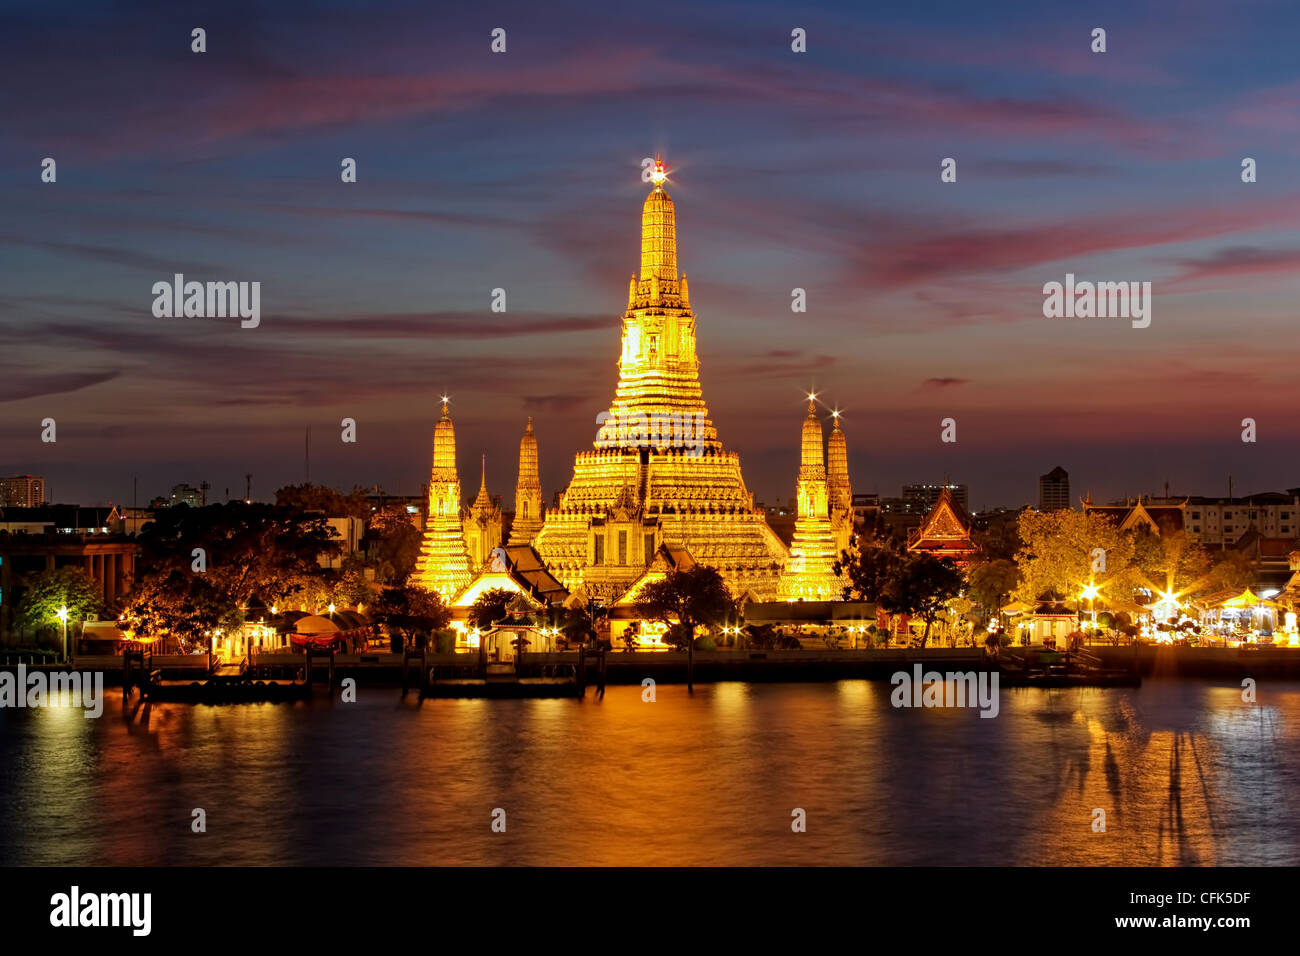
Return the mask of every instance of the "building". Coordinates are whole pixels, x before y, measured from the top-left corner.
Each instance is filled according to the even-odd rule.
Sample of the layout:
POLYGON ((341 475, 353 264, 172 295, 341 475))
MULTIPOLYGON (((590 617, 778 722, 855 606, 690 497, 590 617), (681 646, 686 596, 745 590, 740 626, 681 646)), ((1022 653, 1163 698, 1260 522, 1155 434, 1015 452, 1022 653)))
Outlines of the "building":
POLYGON ((798 474, 796 496, 798 513, 788 559, 780 583, 780 597, 785 600, 827 601, 843 597, 843 584, 832 568, 839 553, 832 530, 830 498, 821 424, 816 412, 815 396, 810 395, 808 410, 801 432, 801 459, 798 474))
POLYGON ((631 277, 622 325, 618 383, 611 409, 602 415, 593 450, 576 455, 572 480, 546 518, 534 546, 553 574, 570 590, 609 604, 643 573, 663 544, 688 550, 696 562, 717 568, 737 598, 751 594, 776 599, 781 572, 789 555, 785 547, 765 521, 743 479, 738 454, 725 450, 709 417, 699 381, 695 317, 691 309, 687 279, 678 272, 674 204, 665 189, 666 174, 660 161, 654 171, 654 186, 643 204, 640 275, 631 277))
POLYGON ((544 513, 539 471, 539 452, 537 440, 533 431, 533 418, 529 416, 520 444, 515 510, 510 530, 509 544, 513 546, 531 544, 543 526, 544 513))
POLYGON ((1038 510, 1044 512, 1070 509, 1072 505, 1068 473, 1061 467, 1057 465, 1053 470, 1039 478, 1039 503, 1038 510))
POLYGON ((912 553, 927 553, 937 557, 950 559, 960 565, 965 565, 979 552, 971 538, 971 522, 964 508, 956 501, 950 488, 943 487, 934 505, 918 529, 908 539, 907 550, 912 553))
POLYGON ((63 531, 62 532, 0 533, 0 633, 11 633, 13 626, 13 613, 22 598, 25 580, 30 576, 44 571, 67 567, 80 568, 94 582, 106 607, 111 609, 125 598, 135 577, 136 542, 123 535, 100 531, 95 534, 63 531))
POLYGON ((1086 511, 1114 514, 1124 529, 1140 524, 1185 530, 1190 538, 1209 548, 1236 547, 1250 531, 1267 538, 1280 539, 1300 539, 1300 489, 1292 489, 1285 493, 1271 492, 1242 497, 1217 498, 1193 496, 1179 498, 1146 496, 1105 504, 1094 504, 1089 497, 1082 502, 1086 511))
POLYGON ((32 508, 8 507, 0 511, 0 532, 24 534, 101 535, 125 533, 125 524, 119 510, 113 506, 46 505, 32 508))
POLYGON ((318 565, 323 568, 339 569, 348 558, 356 554, 360 547, 365 533, 365 522, 360 518, 353 516, 325 516, 325 522, 334 532, 339 549, 337 553, 320 553, 317 558, 318 565))
POLYGON ((1134 531, 1142 527, 1158 535, 1171 531, 1182 531, 1187 529, 1186 520, 1187 515, 1186 508, 1187 499, 1171 500, 1145 499, 1140 495, 1136 500, 1102 505, 1093 503, 1088 496, 1082 503, 1085 514, 1098 514, 1111 517, 1121 531, 1134 531))
POLYGON ((0 507, 37 508, 45 504, 46 496, 45 478, 39 476, 25 475, 0 478, 0 507))
POLYGON ((934 506, 943 492, 947 490, 952 500, 965 511, 969 511, 969 498, 968 487, 964 484, 907 484, 902 487, 902 502, 910 505, 916 513, 926 514, 934 506))
POLYGON ((1267 538, 1300 538, 1300 489, 1293 489, 1285 493, 1271 492, 1244 497, 1228 498, 1188 497, 1183 504, 1185 526, 1190 537, 1207 546, 1233 546, 1246 532, 1255 531, 1267 538))
POLYGON ((486 487, 486 455, 482 456, 481 485, 477 496, 465 514, 462 523, 465 540, 470 559, 471 570, 476 572, 486 566, 493 551, 503 544, 503 518, 501 510, 488 494, 486 487))
POLYGON ((202 507, 206 505, 206 484, 202 487, 195 487, 189 484, 181 483, 172 487, 169 496, 158 496, 151 503, 151 507, 156 508, 168 507, 184 503, 190 507, 202 507))
POLYGON ((442 415, 435 428, 433 444, 433 460, 428 492, 428 507, 423 541, 415 572, 415 580, 422 587, 436 592, 449 604, 469 585, 472 575, 470 558, 464 534, 461 512, 461 491, 456 464, 455 433, 448 409, 448 398, 442 399, 442 415))

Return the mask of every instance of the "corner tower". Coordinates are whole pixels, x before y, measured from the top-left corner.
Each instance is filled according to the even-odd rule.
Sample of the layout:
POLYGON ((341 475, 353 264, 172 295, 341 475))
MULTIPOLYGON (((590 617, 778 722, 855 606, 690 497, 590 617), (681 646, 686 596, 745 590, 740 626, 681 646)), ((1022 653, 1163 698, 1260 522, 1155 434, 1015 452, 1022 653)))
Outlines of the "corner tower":
POLYGON ((801 459, 797 482, 797 518, 790 550, 790 558, 781 581, 781 597, 786 600, 828 601, 843 599, 842 585, 832 569, 837 554, 831 529, 828 486, 821 423, 816 413, 815 396, 810 395, 808 411, 801 430, 801 459))
POLYGON ((437 592, 444 601, 449 603, 470 583, 471 567, 461 520, 461 491, 456 465, 455 431, 448 409, 448 400, 445 396, 442 400, 442 416, 435 427, 433 443, 433 461, 428 490, 428 511, 421 550, 416 567, 416 581, 421 587, 437 592))
POLYGON ((849 476, 846 438, 840 426, 840 414, 838 410, 833 412, 833 428, 827 444, 827 463, 830 519, 837 557, 842 552, 850 549, 853 542, 854 522, 851 485, 849 476))
POLYGON ((511 546, 531 544, 543 526, 543 509, 539 470, 539 452, 537 440, 533 431, 533 421, 530 416, 520 443, 515 511, 509 542, 511 546))

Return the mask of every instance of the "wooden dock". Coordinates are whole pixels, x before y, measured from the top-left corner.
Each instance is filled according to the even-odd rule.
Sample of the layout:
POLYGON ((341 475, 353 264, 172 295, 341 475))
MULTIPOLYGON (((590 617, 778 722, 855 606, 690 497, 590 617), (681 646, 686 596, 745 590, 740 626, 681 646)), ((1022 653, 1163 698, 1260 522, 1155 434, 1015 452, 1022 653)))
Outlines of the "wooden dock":
MULTIPOLYGON (((147 655, 141 651, 128 651, 123 656, 123 697, 127 700, 136 689, 144 700, 153 702, 220 703, 265 702, 300 700, 312 696, 312 655, 307 656, 298 670, 272 676, 266 672, 260 677, 248 662, 222 663, 206 655, 147 655)), ((329 669, 332 686, 333 665, 329 669)))
POLYGON ((1088 687, 1135 687, 1141 685, 1141 677, 1135 666, 1113 666, 1085 650, 1066 652, 1040 651, 1020 648, 1003 650, 990 659, 999 671, 1001 686, 1053 688, 1088 687))
POLYGON ((605 685, 605 653, 589 655, 585 649, 580 650, 573 661, 531 664, 526 672, 523 654, 509 661, 488 661, 482 652, 475 658, 470 656, 473 663, 432 663, 425 650, 406 650, 403 658, 402 693, 404 697, 415 685, 421 699, 472 698, 581 698, 585 696, 588 676, 594 676, 599 694, 603 693, 605 685))

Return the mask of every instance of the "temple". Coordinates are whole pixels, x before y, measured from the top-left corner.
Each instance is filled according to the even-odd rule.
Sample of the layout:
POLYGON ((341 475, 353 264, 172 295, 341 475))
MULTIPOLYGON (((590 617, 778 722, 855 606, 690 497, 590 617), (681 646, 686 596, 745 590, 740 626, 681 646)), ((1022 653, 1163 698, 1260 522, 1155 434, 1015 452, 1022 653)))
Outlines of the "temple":
POLYGON ((961 566, 967 565, 979 550, 971 538, 971 521, 959 503, 954 500, 946 481, 939 497, 919 528, 910 537, 907 548, 911 553, 927 553, 937 557, 950 559, 961 566))
POLYGON ((456 465, 455 432, 448 410, 448 398, 442 399, 442 416, 435 427, 433 443, 433 461, 428 490, 428 509, 423 541, 415 572, 417 584, 436 593, 448 604, 470 584, 472 568, 461 518, 461 491, 456 465))
POLYGON ((537 441, 533 431, 533 422, 530 416, 520 443, 515 511, 509 541, 510 546, 531 544, 543 526, 543 512, 542 495, 539 472, 539 454, 537 441))
MULTIPOLYGON (((844 587, 832 568, 838 552, 832 528, 830 498, 821 422, 816 414, 815 395, 810 395, 807 415, 802 426, 801 443, 801 459, 797 482, 797 519, 790 549, 790 557, 780 581, 780 596, 785 600, 827 601, 841 599, 844 587)), ((847 479, 846 459, 842 466, 847 479)))
POLYGON ((640 273, 631 278, 622 325, 618 382, 612 407, 601 415, 593 450, 577 454, 572 481, 548 514, 534 545, 551 572, 570 590, 610 603, 643 574, 663 545, 686 550, 696 562, 717 567, 735 596, 775 600, 788 553, 753 502, 742 477, 739 456, 723 448, 702 397, 696 348, 696 327, 686 277, 678 274, 674 204, 663 186, 668 176, 657 159, 652 188, 643 205, 640 273))
POLYGON ((478 571, 487 564, 494 549, 500 547, 503 538, 502 513, 488 493, 486 487, 486 454, 482 458, 482 472, 481 485, 477 496, 462 520, 463 532, 473 571, 478 571))

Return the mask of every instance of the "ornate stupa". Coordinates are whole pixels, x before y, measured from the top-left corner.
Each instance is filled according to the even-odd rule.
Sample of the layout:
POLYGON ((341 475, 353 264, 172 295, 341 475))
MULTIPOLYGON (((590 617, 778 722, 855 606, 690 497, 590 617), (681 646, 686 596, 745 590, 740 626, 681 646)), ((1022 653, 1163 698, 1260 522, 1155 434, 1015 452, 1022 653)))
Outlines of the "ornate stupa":
POLYGON ((477 496, 462 520, 463 530, 472 570, 477 571, 487 564, 493 550, 501 545, 503 534, 503 520, 501 511, 488 494, 486 487, 486 455, 482 455, 481 485, 477 496))
POLYGON ((571 592, 581 588, 588 597, 611 601, 650 565, 660 544, 687 550, 696 562, 717 567, 736 597, 750 592, 759 600, 775 600, 787 551, 755 506, 742 478, 739 456, 723 449, 701 394, 695 329, 686 276, 678 274, 674 204, 663 186, 668 176, 657 159, 652 188, 643 205, 640 270, 630 281, 622 328, 618 383, 611 410, 602 414, 593 450, 576 455, 574 477, 555 508, 549 511, 535 546, 551 571, 571 592))
POLYGON ((781 580, 781 597, 786 600, 824 601, 842 599, 844 586, 833 570, 833 564, 838 554, 832 531, 829 507, 830 491, 828 485, 821 423, 816 412, 815 397, 810 394, 808 412, 802 427, 801 444, 801 460, 797 482, 797 519, 790 549, 790 557, 781 580))
POLYGON ((848 468, 848 456, 845 436, 840 427, 840 413, 833 411, 833 428, 827 444, 827 480, 828 484, 830 520, 837 556, 851 547, 853 541, 854 521, 852 506, 852 492, 848 468))
POLYGON ((471 577, 471 563, 464 535, 461 516, 461 490, 456 465, 455 432, 448 410, 448 399, 442 399, 442 416, 434 429, 433 460, 428 492, 428 512, 421 551, 416 566, 416 582, 426 589, 436 591, 445 602, 450 602, 469 584, 471 577))
POLYGON ((520 443, 515 512, 508 544, 513 546, 531 544, 543 526, 543 509, 539 470, 539 454, 537 441, 533 431, 533 422, 530 416, 520 443))

